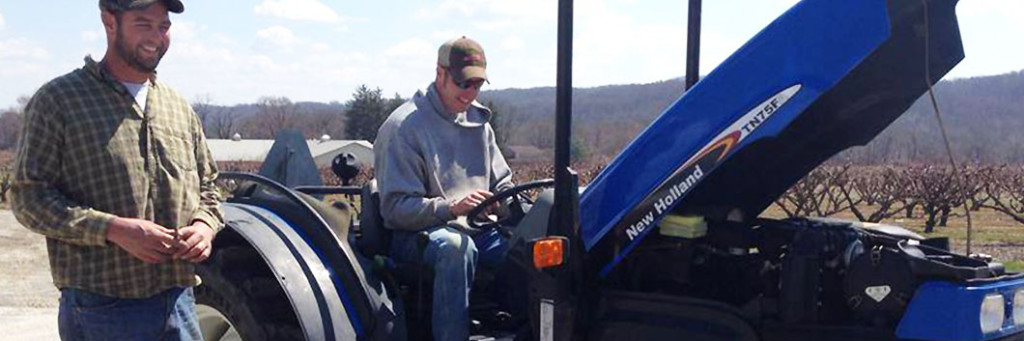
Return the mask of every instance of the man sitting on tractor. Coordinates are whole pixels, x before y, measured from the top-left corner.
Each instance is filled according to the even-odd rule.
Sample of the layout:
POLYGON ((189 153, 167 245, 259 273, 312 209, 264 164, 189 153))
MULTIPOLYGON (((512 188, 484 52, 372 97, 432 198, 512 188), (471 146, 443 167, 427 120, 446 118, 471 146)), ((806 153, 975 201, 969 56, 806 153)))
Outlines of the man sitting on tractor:
MULTIPOLYGON (((408 101, 394 111, 382 125, 374 142, 375 174, 381 193, 381 210, 385 227, 394 230, 391 252, 396 261, 424 264, 434 269, 432 327, 435 340, 467 340, 469 332, 469 292, 478 260, 483 267, 495 268, 501 261, 507 248, 506 240, 493 229, 470 236, 461 231, 468 212, 496 192, 512 187, 512 174, 496 143, 494 131, 489 124, 491 111, 475 101, 482 85, 487 81, 485 52, 478 43, 464 36, 444 43, 439 50, 435 79, 425 93, 419 91, 408 101), (428 232, 429 240, 424 250, 417 242, 422 231, 428 232)), ((508 207, 496 206, 493 213, 502 214, 508 207)))

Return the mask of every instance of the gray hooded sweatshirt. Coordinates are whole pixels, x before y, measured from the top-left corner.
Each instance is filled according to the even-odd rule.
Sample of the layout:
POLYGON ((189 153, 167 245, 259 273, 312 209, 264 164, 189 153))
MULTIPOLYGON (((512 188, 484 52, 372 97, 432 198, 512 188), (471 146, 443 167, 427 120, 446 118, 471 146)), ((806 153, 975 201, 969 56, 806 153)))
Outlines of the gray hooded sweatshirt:
POLYGON ((479 189, 494 193, 512 187, 512 173, 497 146, 493 130, 489 123, 491 110, 474 101, 466 111, 455 115, 447 114, 433 82, 425 95, 419 90, 411 99, 395 110, 381 126, 374 142, 375 174, 381 196, 381 212, 386 227, 395 230, 416 231, 453 222, 456 218, 449 210, 450 204, 479 189))

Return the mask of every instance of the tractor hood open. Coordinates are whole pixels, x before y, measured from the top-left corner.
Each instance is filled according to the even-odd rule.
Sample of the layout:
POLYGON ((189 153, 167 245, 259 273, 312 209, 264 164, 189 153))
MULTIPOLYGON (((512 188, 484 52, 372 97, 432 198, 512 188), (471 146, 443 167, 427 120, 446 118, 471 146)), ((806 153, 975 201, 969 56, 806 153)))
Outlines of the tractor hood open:
POLYGON ((600 243, 614 243, 615 257, 610 266, 623 257, 671 211, 707 215, 739 212, 743 219, 753 218, 802 177, 830 157, 851 146, 866 144, 899 116, 964 57, 955 12, 956 0, 803 0, 770 24, 660 115, 591 182, 580 198, 581 235, 588 250, 600 243))

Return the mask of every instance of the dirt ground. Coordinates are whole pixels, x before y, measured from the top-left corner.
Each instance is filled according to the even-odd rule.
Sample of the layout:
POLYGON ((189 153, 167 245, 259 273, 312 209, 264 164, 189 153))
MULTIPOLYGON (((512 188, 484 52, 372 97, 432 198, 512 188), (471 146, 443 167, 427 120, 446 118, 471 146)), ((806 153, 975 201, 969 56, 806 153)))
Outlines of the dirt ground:
POLYGON ((45 240, 42 236, 31 232, 19 225, 9 210, 0 208, 0 265, 0 328, 3 332, 2 340, 19 341, 33 341, 58 340, 57 325, 57 310, 59 294, 56 288, 52 285, 46 251, 45 240))

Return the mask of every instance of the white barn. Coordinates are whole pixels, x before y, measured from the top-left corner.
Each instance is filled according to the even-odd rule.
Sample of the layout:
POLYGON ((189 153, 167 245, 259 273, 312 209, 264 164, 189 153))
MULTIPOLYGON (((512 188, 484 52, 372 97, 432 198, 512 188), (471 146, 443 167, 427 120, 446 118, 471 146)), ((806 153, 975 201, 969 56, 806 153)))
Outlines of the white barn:
MULTIPOLYGON (((372 168, 374 163, 373 156, 373 144, 364 140, 336 140, 322 139, 320 140, 306 140, 307 144, 315 163, 319 167, 329 167, 334 157, 342 153, 352 153, 364 168, 372 168)), ((262 162, 273 145, 275 140, 211 139, 206 141, 215 161, 221 162, 242 161, 262 162)))
POLYGON ((364 169, 372 168, 374 163, 373 146, 370 142, 363 140, 329 140, 327 141, 307 141, 311 153, 314 158, 315 164, 319 167, 330 166, 335 156, 344 153, 349 153, 355 156, 364 169))

